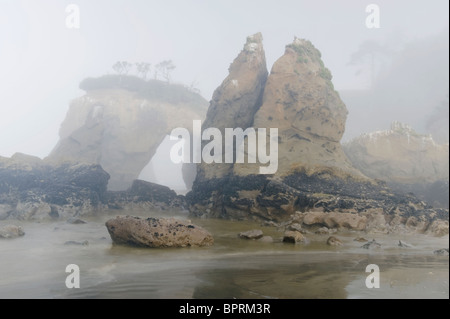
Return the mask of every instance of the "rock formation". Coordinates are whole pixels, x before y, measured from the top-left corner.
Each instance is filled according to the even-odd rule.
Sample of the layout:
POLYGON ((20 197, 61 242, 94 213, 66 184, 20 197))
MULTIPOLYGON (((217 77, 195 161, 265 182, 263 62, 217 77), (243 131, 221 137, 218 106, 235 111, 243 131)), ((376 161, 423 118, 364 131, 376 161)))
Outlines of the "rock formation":
POLYGON ((168 247, 209 246, 213 244, 214 240, 210 233, 198 226, 194 225, 188 221, 178 220, 173 218, 169 219, 161 219, 153 218, 143 219, 136 217, 127 216, 125 217, 119 217, 107 221, 106 226, 111 237, 114 243, 119 244, 123 244, 141 247, 157 248, 168 247))
MULTIPOLYGON (((384 231, 392 231, 404 227, 422 232, 435 233, 431 229, 440 228, 439 234, 448 232, 444 225, 448 218, 448 210, 437 210, 410 194, 397 194, 384 183, 366 176, 353 166, 343 150, 340 141, 345 129, 347 110, 338 93, 334 90, 330 71, 323 64, 320 53, 309 41, 298 39, 286 47, 285 54, 276 61, 266 82, 264 75, 264 55, 260 34, 248 38, 244 49, 230 66, 230 74, 216 91, 207 114, 205 127, 254 128, 278 129, 278 170, 272 175, 258 174, 260 163, 204 164, 198 165, 198 173, 191 192, 186 195, 192 215, 199 216, 238 219, 256 219, 276 222, 289 221, 296 214, 318 213, 317 222, 305 223, 303 218, 298 222, 303 226, 347 228, 357 230, 373 229, 380 225, 384 231), (246 73, 245 81, 239 77, 246 73), (258 49, 248 51, 249 47, 258 49)), ((272 141, 266 138, 266 150, 272 141)))
POLYGON ((76 217, 84 215, 90 215, 112 209, 145 209, 152 210, 183 209, 186 205, 183 197, 178 195, 167 187, 142 181, 136 180, 128 190, 115 192, 107 191, 109 175, 98 164, 75 164, 68 162, 56 165, 51 164, 38 158, 21 154, 16 154, 10 158, 0 158, 0 220, 10 219, 29 220, 47 220, 66 219, 70 222, 79 221, 76 217))
POLYGON ((178 127, 191 128, 193 119, 203 120, 208 103, 200 96, 179 85, 169 84, 154 80, 146 81, 130 76, 107 76, 97 79, 87 79, 80 86, 87 91, 84 96, 74 100, 60 129, 60 140, 46 160, 58 163, 65 161, 88 163, 101 165, 111 176, 108 186, 109 190, 124 190, 130 187, 133 180, 137 179, 143 168, 147 165, 166 135, 170 134, 172 129, 178 127))
POLYGON ((418 134, 410 126, 397 122, 393 122, 390 130, 365 134, 344 145, 344 150, 355 167, 369 177, 384 180, 393 188, 406 193, 411 192, 435 206, 448 208, 449 155, 449 144, 441 145, 434 142, 432 137, 418 134))
POLYGON ((297 39, 287 47, 284 55, 275 64, 266 82, 265 61, 261 35, 258 34, 248 38, 243 50, 231 65, 229 76, 216 91, 205 120, 205 127, 256 128, 278 128, 278 170, 273 176, 257 175, 259 164, 200 164, 192 192, 188 196, 193 214, 233 218, 243 218, 254 215, 269 219, 279 219, 274 215, 283 215, 295 212, 295 196, 283 196, 286 192, 291 193, 297 191, 282 180, 301 173, 334 176, 338 173, 363 179, 365 178, 358 170, 354 169, 342 150, 340 140, 344 132, 347 111, 337 92, 333 88, 330 71, 326 69, 321 60, 319 51, 308 41, 297 39))
POLYGON ((94 212, 103 201, 109 176, 99 165, 91 164, 77 164, 63 163, 57 166, 53 166, 37 158, 21 154, 16 154, 11 158, 0 158, 0 204, 3 210, 0 214, 4 219, 9 218, 28 220, 56 219, 60 217, 66 217, 75 216, 87 211, 94 212))
MULTIPOLYGON (((248 37, 244 48, 230 66, 228 76, 216 90, 213 95, 203 126, 205 128, 217 128, 221 131, 223 136, 225 128, 240 128, 245 129, 252 126, 255 114, 261 105, 262 97, 268 74, 266 63, 265 54, 262 43, 262 35, 259 33, 248 37)), ((221 178, 229 174, 233 168, 233 164, 226 164, 224 159, 221 164, 212 163, 210 164, 200 164, 197 172, 198 177, 197 180, 209 180, 215 178, 221 178)))

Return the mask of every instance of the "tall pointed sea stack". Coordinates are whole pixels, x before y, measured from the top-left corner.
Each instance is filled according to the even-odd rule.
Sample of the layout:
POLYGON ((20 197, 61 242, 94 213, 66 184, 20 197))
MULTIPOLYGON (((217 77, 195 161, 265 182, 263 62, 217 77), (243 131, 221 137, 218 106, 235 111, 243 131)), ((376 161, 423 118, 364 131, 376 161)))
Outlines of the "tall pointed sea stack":
MULTIPOLYGON (((326 225, 330 227, 344 227, 361 230, 377 227, 384 231, 401 227, 410 227, 422 232, 430 231, 436 233, 433 229, 443 229, 440 233, 448 233, 448 211, 432 208, 414 196, 394 194, 385 184, 368 178, 353 166, 343 151, 340 141, 344 133, 347 114, 346 107, 333 87, 331 73, 324 65, 319 51, 308 41, 295 38, 292 44, 287 45, 284 55, 275 62, 270 74, 266 80, 265 61, 260 34, 248 38, 244 49, 230 67, 230 74, 216 91, 208 111, 204 128, 215 127, 220 129, 223 137, 223 128, 251 128, 255 130, 266 129, 266 139, 260 143, 262 136, 258 135, 258 148, 266 146, 266 152, 274 142, 278 147, 278 165, 275 173, 262 175, 259 167, 269 165, 259 162, 259 150, 257 163, 249 163, 247 144, 244 149, 245 163, 220 164, 199 164, 197 177, 187 198, 191 215, 237 219, 254 219, 278 221, 293 219, 305 225, 326 225), (268 138, 271 127, 278 130, 277 138, 268 138)), ((234 151, 243 149, 234 145, 234 151)), ((247 137, 245 144, 254 138, 247 137)))

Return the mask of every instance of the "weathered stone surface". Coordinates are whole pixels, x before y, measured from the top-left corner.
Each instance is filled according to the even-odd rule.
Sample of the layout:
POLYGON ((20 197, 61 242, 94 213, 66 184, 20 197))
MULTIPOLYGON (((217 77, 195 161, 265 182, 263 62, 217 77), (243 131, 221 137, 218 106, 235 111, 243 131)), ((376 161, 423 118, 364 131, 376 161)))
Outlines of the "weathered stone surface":
POLYGON ((24 230, 23 232, 22 227, 14 225, 8 225, 0 227, 0 240, 1 238, 6 239, 10 239, 20 237, 25 235, 24 230))
POLYGON ((138 208, 149 210, 157 209, 162 210, 174 209, 183 210, 186 205, 185 200, 183 196, 179 196, 171 189, 165 186, 149 182, 139 180, 135 180, 132 185, 127 191, 107 192, 105 196, 108 208, 113 209, 121 209, 130 210, 138 208))
POLYGON ((309 212, 304 215, 303 223, 310 226, 313 225, 324 225, 329 228, 345 228, 353 230, 364 230, 366 226, 366 217, 357 215, 358 214, 332 212, 328 213, 316 212, 309 212))
POLYGON ((262 231, 263 230, 258 230, 254 229, 256 230, 251 230, 239 233, 238 236, 239 238, 246 239, 259 239, 263 237, 264 235, 262 231))
MULTIPOLYGON (((275 175, 282 176, 289 174, 295 169, 314 166, 336 167, 360 176, 359 170, 354 169, 341 148, 340 141, 344 132, 347 113, 346 107, 333 87, 331 73, 324 65, 321 59, 321 53, 308 41, 296 38, 292 44, 287 45, 284 55, 276 61, 267 80, 264 90, 263 103, 255 115, 253 126, 257 128, 278 128, 278 170, 275 175)), ((252 174, 258 174, 260 163, 247 165, 234 165, 234 171, 236 175, 244 176, 252 174)))
POLYGON ((296 39, 286 49, 285 54, 275 63, 263 88, 257 74, 262 74, 263 67, 258 60, 258 68, 254 68, 254 62, 249 64, 241 57, 250 54, 244 50, 232 65, 233 74, 224 81, 209 109, 205 124, 236 127, 237 120, 234 114, 237 109, 246 112, 245 123, 253 115, 252 128, 278 128, 278 171, 272 175, 259 175, 259 168, 262 163, 207 164, 201 166, 191 192, 186 195, 190 213, 196 216, 238 219, 255 219, 278 223, 288 221, 295 212, 314 212, 317 216, 306 216, 301 224, 306 225, 333 227, 380 232, 433 231, 428 228, 436 220, 448 220, 448 210, 434 209, 411 194, 394 192, 385 182, 370 179, 354 167, 343 151, 340 142, 345 126, 347 111, 337 92, 333 88, 330 71, 324 67, 319 51, 308 41, 296 39), (252 85, 236 86, 233 80, 241 72, 251 74, 252 85), (246 107, 241 104, 240 96, 253 97, 246 107), (264 90, 259 108, 254 105, 255 97, 264 90), (411 216, 419 221, 413 226, 412 222, 405 226, 411 216), (310 219, 318 217, 318 222, 310 219), (252 87, 257 89, 250 93, 252 87), (234 91, 242 89, 240 93, 234 91))
POLYGON ((368 240, 366 238, 362 237, 358 237, 354 239, 354 241, 361 242, 367 242, 368 240))
POLYGON ((213 244, 214 240, 211 234, 201 227, 194 225, 190 221, 179 220, 172 218, 169 219, 155 218, 142 219, 137 217, 127 216, 125 217, 117 217, 106 222, 106 226, 111 237, 114 243, 119 244, 123 244, 141 247, 157 248, 174 247, 203 246, 209 246, 213 244))
POLYGON ((106 188, 109 176, 99 165, 77 164, 64 163, 60 165, 53 166, 39 159, 21 154, 17 154, 10 158, 1 158, 0 163, 0 203, 3 211, 2 218, 8 218, 26 220, 36 220, 55 219, 61 217, 69 217, 94 211, 101 206, 105 198, 106 188))
POLYGON ((333 236, 330 236, 327 240, 327 242, 326 240, 327 245, 332 246, 343 246, 343 244, 341 240, 333 236))
POLYGON ((426 232, 426 233, 431 234, 437 236, 444 236, 449 234, 449 221, 447 220, 434 220, 429 227, 426 232))
POLYGON ((407 125, 397 122, 393 122, 390 130, 374 132, 369 134, 365 134, 343 145, 344 151, 353 164, 357 168, 367 176, 383 180, 396 190, 406 192, 413 192, 420 198, 429 202, 435 206, 448 208, 449 152, 449 144, 438 145, 429 135, 420 135, 407 125))
POLYGON ((180 127, 191 128, 193 119, 204 119, 208 103, 199 95, 180 85, 170 84, 155 80, 146 81, 130 76, 107 76, 97 79, 88 79, 92 83, 81 85, 88 92, 84 96, 74 100, 60 129, 60 140, 46 160, 58 163, 62 161, 83 162, 101 165, 111 177, 107 188, 115 191, 128 189, 153 156, 166 135, 170 133, 173 128, 180 127))
POLYGON ((305 240, 305 238, 300 232, 296 231, 285 231, 283 238, 283 242, 288 243, 297 243, 304 242, 305 240))
MULTIPOLYGON (((223 136, 225 136, 225 128, 242 128, 243 130, 253 126, 254 116, 261 105, 262 101, 262 97, 268 74, 262 40, 262 35, 259 33, 248 37, 243 49, 232 63, 229 69, 229 74, 219 87, 214 92, 206 117, 203 127, 206 128, 212 127, 220 130, 223 136)), ((221 178, 229 174, 232 170, 233 164, 225 164, 225 154, 223 154, 222 164, 210 163, 212 164, 200 164, 197 173, 196 183, 198 183, 215 178, 221 178)), ((233 145, 234 153, 237 148, 233 145)))

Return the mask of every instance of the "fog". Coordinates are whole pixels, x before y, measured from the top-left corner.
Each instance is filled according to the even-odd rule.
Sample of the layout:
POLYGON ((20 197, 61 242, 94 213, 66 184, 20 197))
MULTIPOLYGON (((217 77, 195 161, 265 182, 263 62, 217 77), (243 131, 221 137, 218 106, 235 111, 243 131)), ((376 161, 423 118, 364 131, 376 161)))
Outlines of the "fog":
POLYGON ((406 122, 422 133, 435 132, 437 126, 444 127, 435 133, 441 141, 446 139, 442 131, 448 130, 448 49, 449 2, 444 0, 427 1, 376 1, 380 9, 380 28, 370 29, 366 27, 366 6, 371 3, 358 0, 340 1, 286 1, 236 1, 177 0, 163 1, 133 0, 62 1, 58 0, 0 0, 0 156, 10 156, 17 152, 46 157, 58 141, 58 131, 68 109, 71 100, 84 94, 77 86, 86 77, 114 73, 112 66, 116 61, 147 62, 154 65, 163 60, 172 60, 176 67, 172 75, 173 81, 197 88, 206 99, 210 99, 214 90, 226 76, 228 67, 241 49, 248 35, 262 31, 269 71, 276 59, 283 54, 285 45, 291 42, 295 36, 308 39, 321 51, 326 66, 332 71, 335 88, 340 92, 350 111, 344 141, 370 130, 387 129, 393 120, 406 122), (75 3, 80 9, 80 29, 66 27, 66 8, 69 3, 75 3))

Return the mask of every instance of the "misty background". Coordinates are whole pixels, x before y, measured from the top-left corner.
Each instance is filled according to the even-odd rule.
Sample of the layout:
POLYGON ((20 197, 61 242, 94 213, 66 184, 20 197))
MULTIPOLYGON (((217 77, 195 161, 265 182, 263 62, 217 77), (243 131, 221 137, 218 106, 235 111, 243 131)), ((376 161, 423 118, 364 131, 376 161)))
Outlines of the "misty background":
MULTIPOLYGON (((114 73, 112 66, 116 61, 147 62, 153 66, 164 60, 172 60, 176 67, 172 74, 173 81, 197 89, 209 101, 214 90, 228 74, 228 67, 243 47, 247 36, 259 32, 263 33, 268 69, 284 52, 285 45, 292 42, 294 36, 309 39, 321 52, 325 65, 333 72, 333 82, 349 110, 344 142, 365 132, 388 129, 392 121, 397 120, 409 124, 419 133, 432 133, 437 142, 448 143, 449 31, 449 2, 444 0, 424 1, 371 1, 351 0, 345 1, 253 0, 243 1, 171 0, 167 1, 79 0, 66 1, 56 0, 0 0, 0 156, 11 157, 16 151, 44 158, 58 142, 58 130, 68 110, 71 100, 84 94, 78 85, 83 79, 114 73), (368 13, 364 10, 371 2, 380 6, 381 29, 367 29, 365 22, 368 13), (80 7, 80 29, 66 28, 66 8, 72 2, 80 7)), ((158 151, 157 161, 167 161, 158 151)), ((166 171, 162 176, 170 178, 169 174, 180 174, 166 171)), ((160 147, 167 155, 168 145, 160 147)))

